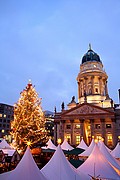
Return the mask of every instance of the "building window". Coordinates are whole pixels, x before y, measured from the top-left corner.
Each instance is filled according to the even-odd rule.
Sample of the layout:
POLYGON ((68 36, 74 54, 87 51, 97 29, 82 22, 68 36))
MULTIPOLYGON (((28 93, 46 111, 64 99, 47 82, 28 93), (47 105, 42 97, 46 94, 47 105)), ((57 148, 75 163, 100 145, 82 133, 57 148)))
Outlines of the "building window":
POLYGON ((98 129, 100 129, 100 124, 95 124, 95 128, 98 129))
POLYGON ((3 124, 4 129, 6 126, 6 124, 3 124))
POLYGON ((0 117, 2 117, 2 114, 0 114, 0 117))
POLYGON ((97 140, 101 140, 102 138, 103 137, 99 134, 95 136, 97 137, 96 138, 97 140))
POLYGON ((98 88, 95 88, 95 92, 98 93, 98 88))
POLYGON ((67 124, 69 125, 66 125, 66 129, 71 129, 71 125, 67 124))
POLYGON ((111 124, 106 124, 106 128, 112 128, 111 124))
POLYGON ((80 129, 80 124, 76 124, 75 127, 76 129, 80 129))
POLYGON ((9 125, 7 125, 7 128, 9 128, 9 125))
POLYGON ((4 114, 4 118, 6 118, 6 114, 4 114))
POLYGON ((89 94, 91 95, 92 94, 92 90, 90 88, 89 90, 89 94))
POLYGON ((76 135, 76 144, 77 146, 80 142, 80 135, 76 135))
POLYGON ((107 136, 108 146, 112 145, 112 134, 108 134, 107 136))
POLYGON ((70 135, 66 135, 65 138, 70 145, 71 141, 71 135, 69 134, 70 135))

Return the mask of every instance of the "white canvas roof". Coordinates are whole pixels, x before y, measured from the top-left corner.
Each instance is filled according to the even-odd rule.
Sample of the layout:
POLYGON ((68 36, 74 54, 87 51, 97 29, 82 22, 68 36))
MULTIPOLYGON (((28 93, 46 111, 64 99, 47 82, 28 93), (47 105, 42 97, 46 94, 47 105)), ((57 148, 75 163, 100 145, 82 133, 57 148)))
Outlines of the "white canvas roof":
POLYGON ((80 143, 77 147, 77 148, 81 148, 85 150, 88 148, 88 147, 84 141, 82 137, 82 139, 80 143))
POLYGON ((110 164, 99 149, 97 144, 96 143, 92 152, 85 162, 79 167, 77 169, 78 172, 83 172, 87 175, 89 176, 88 180, 90 179, 90 176, 88 175, 94 176, 92 177, 97 177, 99 174, 99 179, 100 177, 102 178, 106 178, 106 179, 108 178, 114 180, 120 180, 120 177, 110 164))
POLYGON ((50 138, 46 144, 47 144, 47 147, 42 147, 42 149, 52 149, 56 150, 56 147, 51 140, 50 138))
POLYGON ((7 142, 4 138, 1 143, 0 141, 0 149, 12 149, 12 148, 7 142))
POLYGON ((76 170, 69 162, 66 158, 62 150, 60 145, 58 145, 57 149, 50 160, 41 170, 41 172, 45 174, 46 177, 50 180, 87 180, 86 176, 82 173, 79 175, 78 174, 76 171, 76 170))
POLYGON ((91 153, 95 145, 95 142, 93 138, 92 141, 90 145, 83 153, 79 154, 79 156, 81 156, 88 157, 91 153))
POLYGON ((3 153, 8 155, 9 156, 13 156, 13 154, 14 154, 16 150, 15 149, 0 149, 1 150, 3 151, 3 153))
POLYGON ((120 158, 120 142, 118 142, 115 148, 111 151, 111 155, 116 158, 120 158))
POLYGON ((0 180, 47 180, 47 178, 45 178, 45 177, 39 169, 36 164, 34 160, 30 151, 30 148, 28 147, 24 155, 19 163, 16 168, 8 173, 6 173, 0 174, 0 180))
POLYGON ((65 138, 62 144, 61 143, 61 148, 64 150, 70 150, 74 149, 67 141, 65 138))
MULTIPOLYGON (((102 140, 99 140, 98 145, 100 148, 102 142, 103 144, 104 142, 102 140)), ((111 152, 111 148, 110 150, 105 144, 104 145, 109 152, 111 152)))
POLYGON ((120 168, 119 164, 118 164, 116 159, 112 156, 105 146, 103 142, 101 142, 101 144, 99 148, 102 153, 106 158, 114 167, 118 169, 120 175, 120 168))

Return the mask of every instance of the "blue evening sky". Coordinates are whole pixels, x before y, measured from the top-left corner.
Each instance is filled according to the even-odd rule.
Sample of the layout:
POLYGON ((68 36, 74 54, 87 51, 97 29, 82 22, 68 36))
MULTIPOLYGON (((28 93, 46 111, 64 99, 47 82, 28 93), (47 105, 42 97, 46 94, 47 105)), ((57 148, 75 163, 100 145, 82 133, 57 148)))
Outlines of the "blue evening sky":
POLYGON ((48 110, 53 111, 56 105, 57 111, 61 110, 61 103, 65 101, 65 106, 70 102, 73 95, 75 96, 77 102, 77 83, 76 78, 78 74, 82 56, 85 54, 88 49, 88 44, 91 43, 94 51, 100 55, 102 61, 108 77, 108 88, 110 97, 114 100, 115 103, 118 103, 118 90, 120 86, 120 14, 120 0, 0 0, 0 103, 4 103, 12 105, 17 102, 20 96, 20 93, 26 86, 30 78, 42 100, 42 106, 43 110, 48 110))

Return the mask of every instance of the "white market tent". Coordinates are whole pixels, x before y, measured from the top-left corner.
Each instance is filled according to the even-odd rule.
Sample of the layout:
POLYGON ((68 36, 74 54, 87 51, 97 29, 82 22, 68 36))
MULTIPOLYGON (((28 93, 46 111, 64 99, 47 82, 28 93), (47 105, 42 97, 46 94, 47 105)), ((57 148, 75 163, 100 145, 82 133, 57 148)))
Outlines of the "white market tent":
POLYGON ((0 149, 1 150, 3 151, 1 152, 5 153, 3 154, 8 156, 11 157, 11 162, 18 161, 20 160, 20 154, 16 151, 18 150, 13 149, 0 149))
POLYGON ((15 149, 0 149, 1 150, 3 151, 3 153, 8 155, 9 156, 13 156, 13 154, 14 154, 16 150, 15 149))
POLYGON ((79 173, 83 172, 87 175, 89 176, 88 180, 90 179, 90 176, 95 177, 99 176, 99 178, 108 179, 106 178, 114 180, 120 180, 120 177, 110 164, 102 153, 99 149, 98 145, 96 143, 92 152, 85 162, 79 167, 78 166, 77 170, 79 173))
POLYGON ((8 156, 11 157, 11 162, 15 161, 19 161, 20 160, 20 156, 18 152, 16 151, 18 150, 13 149, 7 142, 4 138, 0 144, 0 151, 1 149, 5 156, 6 155, 8 156))
MULTIPOLYGON (((104 143, 104 141, 100 140, 99 139, 98 143, 99 148, 103 142, 104 143)), ((104 145, 109 152, 111 152, 111 148, 110 150, 105 144, 104 145)))
POLYGON ((47 144, 47 150, 48 148, 51 149, 55 149, 56 151, 56 147, 53 143, 51 139, 50 138, 46 144, 47 144))
POLYGON ((48 145, 46 147, 42 147, 42 149, 52 149, 56 150, 56 147, 53 143, 51 139, 50 138, 46 144, 48 145))
POLYGON ((118 170, 119 174, 120 176, 120 166, 117 162, 117 161, 110 153, 107 149, 103 142, 101 142, 101 144, 99 148, 102 153, 108 161, 109 163, 110 161, 110 165, 111 163, 113 167, 114 166, 117 172, 118 170))
POLYGON ((37 166, 34 160, 30 151, 30 149, 28 146, 27 149, 21 160, 15 169, 6 173, 4 173, 0 174, 0 180, 47 180, 47 179, 42 173, 37 166))
POLYGON ((74 149, 67 141, 65 138, 63 142, 61 145, 62 150, 64 150, 68 151, 69 149, 69 151, 73 149, 74 149))
POLYGON ((115 148, 111 151, 111 155, 115 158, 119 159, 120 157, 120 142, 118 142, 115 148))
POLYGON ((79 156, 88 157, 91 153, 95 145, 95 142, 93 138, 92 141, 90 145, 83 153, 79 154, 79 156))
POLYGON ((82 137, 82 139, 80 143, 77 147, 78 148, 80 148, 86 150, 88 147, 84 141, 82 137))
POLYGON ((12 148, 7 142, 4 138, 0 143, 0 149, 12 149, 12 148))
POLYGON ((77 172, 76 171, 76 170, 70 163, 66 158, 62 150, 60 145, 59 144, 55 152, 50 160, 41 170, 42 173, 50 180, 87 180, 86 175, 85 175, 82 173, 81 172, 79 176, 77 172))

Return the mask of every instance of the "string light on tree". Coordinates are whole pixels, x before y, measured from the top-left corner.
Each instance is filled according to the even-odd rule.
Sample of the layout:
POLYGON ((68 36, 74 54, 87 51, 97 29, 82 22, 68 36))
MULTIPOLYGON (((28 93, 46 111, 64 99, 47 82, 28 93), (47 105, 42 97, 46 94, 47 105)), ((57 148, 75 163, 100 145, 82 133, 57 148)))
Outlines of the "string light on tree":
POLYGON ((42 110, 41 103, 41 98, 38 97, 38 93, 36 92, 35 88, 32 84, 31 80, 30 79, 25 89, 20 93, 20 97, 18 101, 14 106, 14 119, 11 124, 11 134, 14 140, 14 147, 15 145, 17 149, 25 150, 26 144, 27 141, 31 142, 32 146, 36 146, 41 143, 43 143, 45 142, 47 137, 46 138, 45 122, 45 118, 44 114, 42 110))

